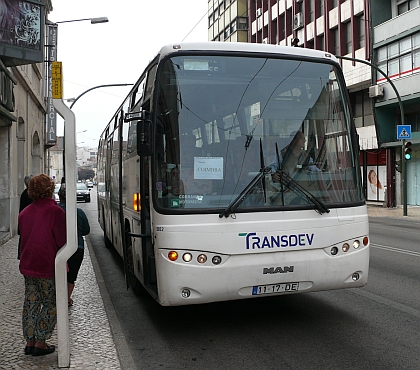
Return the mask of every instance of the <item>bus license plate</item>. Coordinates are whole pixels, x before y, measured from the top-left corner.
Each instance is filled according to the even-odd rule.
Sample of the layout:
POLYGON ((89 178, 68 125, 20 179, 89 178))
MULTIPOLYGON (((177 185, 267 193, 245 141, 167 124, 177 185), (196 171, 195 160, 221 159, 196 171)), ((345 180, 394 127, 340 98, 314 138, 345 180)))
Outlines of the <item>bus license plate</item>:
POLYGON ((299 284, 300 283, 297 282, 293 283, 287 283, 275 284, 259 286, 254 286, 252 291, 252 295, 272 294, 273 293, 293 292, 297 292, 299 289, 299 284))

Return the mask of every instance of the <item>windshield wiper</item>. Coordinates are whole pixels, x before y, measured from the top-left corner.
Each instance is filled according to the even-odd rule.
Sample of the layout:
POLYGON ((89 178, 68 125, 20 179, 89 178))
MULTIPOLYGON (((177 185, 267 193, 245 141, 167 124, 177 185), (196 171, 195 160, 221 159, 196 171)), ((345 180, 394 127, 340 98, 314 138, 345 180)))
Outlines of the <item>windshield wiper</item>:
POLYGON ((224 216, 227 218, 230 214, 234 212, 245 199, 247 196, 254 188, 264 176, 270 172, 271 172, 271 168, 269 167, 264 167, 266 168, 261 168, 258 173, 242 191, 229 205, 224 211, 219 214, 219 218, 222 218, 224 216))
POLYGON ((280 176, 280 182, 285 188, 293 191, 297 194, 311 203, 316 206, 316 211, 321 214, 325 213, 329 213, 330 211, 323 202, 310 193, 310 192, 303 187, 295 180, 282 170, 278 170, 277 172, 280 176))

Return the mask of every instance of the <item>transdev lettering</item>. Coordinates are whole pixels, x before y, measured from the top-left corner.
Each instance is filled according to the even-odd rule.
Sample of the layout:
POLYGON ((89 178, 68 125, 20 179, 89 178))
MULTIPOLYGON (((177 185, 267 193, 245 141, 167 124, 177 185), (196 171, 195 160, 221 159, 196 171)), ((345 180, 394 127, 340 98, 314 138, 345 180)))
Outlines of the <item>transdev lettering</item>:
POLYGON ((246 249, 252 249, 275 248, 286 247, 307 246, 311 246, 313 242, 314 238, 314 234, 298 234, 284 235, 270 236, 260 237, 255 233, 248 233, 246 236, 246 249))

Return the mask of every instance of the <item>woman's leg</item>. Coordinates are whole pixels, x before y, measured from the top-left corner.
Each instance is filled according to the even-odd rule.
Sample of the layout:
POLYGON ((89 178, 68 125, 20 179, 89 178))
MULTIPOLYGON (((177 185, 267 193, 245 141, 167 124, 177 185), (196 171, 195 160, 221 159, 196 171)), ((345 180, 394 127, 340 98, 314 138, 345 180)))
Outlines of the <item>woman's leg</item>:
POLYGON ((69 258, 68 263, 69 270, 67 274, 68 288, 68 303, 70 307, 73 303, 73 300, 71 298, 72 293, 74 289, 75 283, 76 280, 83 260, 84 254, 84 249, 82 248, 78 248, 74 254, 69 258))
POLYGON ((57 321, 56 299, 55 286, 55 279, 37 279, 39 294, 41 298, 42 306, 39 311, 36 321, 35 334, 35 341, 36 339, 35 347, 40 348, 48 348, 45 342, 51 338, 54 329, 57 321))
POLYGON ((73 283, 68 283, 68 305, 69 307, 73 305, 73 300, 71 298, 72 293, 74 289, 75 284, 73 283))
POLYGON ((25 286, 25 291, 23 308, 22 315, 22 325, 23 335, 27 343, 25 350, 25 354, 31 354, 32 348, 35 344, 35 334, 36 318, 40 308, 40 299, 34 278, 24 276, 25 286))

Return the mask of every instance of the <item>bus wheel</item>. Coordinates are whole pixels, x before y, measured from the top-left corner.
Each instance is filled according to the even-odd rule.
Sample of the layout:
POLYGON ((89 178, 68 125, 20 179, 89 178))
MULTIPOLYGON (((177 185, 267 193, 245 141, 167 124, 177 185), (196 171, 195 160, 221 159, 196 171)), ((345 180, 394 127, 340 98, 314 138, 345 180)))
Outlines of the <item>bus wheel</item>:
POLYGON ((145 291, 142 285, 135 275, 134 272, 134 261, 132 247, 131 237, 128 236, 127 239, 127 272, 130 286, 136 296, 140 296, 143 295, 144 291, 145 291))
POLYGON ((109 249, 110 248, 113 246, 109 238, 107 237, 105 231, 104 234, 105 247, 109 249))
POLYGON ((135 276, 130 274, 129 279, 130 277, 130 285, 132 289, 134 294, 137 296, 141 296, 143 295, 145 291, 144 288, 140 282, 135 276))
POLYGON ((105 247, 109 249, 109 248, 113 247, 111 240, 107 237, 106 227, 105 223, 104 212, 102 211, 103 228, 104 232, 104 237, 105 247))

